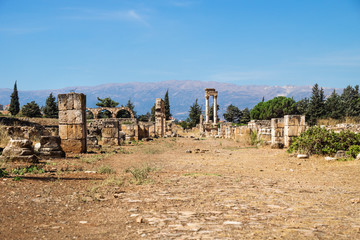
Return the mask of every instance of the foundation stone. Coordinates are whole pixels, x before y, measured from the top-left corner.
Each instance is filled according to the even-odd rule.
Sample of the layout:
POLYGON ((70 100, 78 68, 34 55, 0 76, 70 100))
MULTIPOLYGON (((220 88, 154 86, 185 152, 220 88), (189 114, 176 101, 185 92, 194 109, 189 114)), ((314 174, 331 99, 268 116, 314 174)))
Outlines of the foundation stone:
POLYGON ((35 155, 31 140, 25 139, 11 139, 8 144, 3 151, 2 154, 6 159, 12 161, 16 161, 32 163, 37 163, 38 161, 37 157, 35 155))

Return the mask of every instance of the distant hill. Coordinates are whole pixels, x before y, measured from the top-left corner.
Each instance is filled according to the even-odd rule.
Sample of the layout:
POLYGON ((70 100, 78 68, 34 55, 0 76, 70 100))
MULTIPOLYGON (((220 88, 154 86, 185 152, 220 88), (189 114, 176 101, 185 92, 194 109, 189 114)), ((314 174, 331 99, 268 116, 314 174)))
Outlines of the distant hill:
MULTIPOLYGON (((176 80, 167 81, 146 83, 135 82, 129 83, 114 83, 95 86, 74 86, 61 89, 30 91, 23 91, 19 90, 19 95, 21 106, 34 100, 41 106, 45 105, 46 99, 51 92, 55 95, 62 93, 67 93, 72 91, 87 94, 87 107, 96 107, 97 97, 103 98, 110 97, 121 105, 125 105, 130 97, 135 106, 135 110, 139 114, 144 114, 150 111, 154 103, 156 98, 163 98, 167 89, 169 89, 169 93, 171 112, 175 118, 184 119, 187 117, 190 105, 192 105, 197 97, 199 105, 203 105, 203 110, 205 109, 204 88, 215 88, 218 92, 218 103, 220 107, 219 113, 221 117, 224 111, 228 105, 232 104, 242 109, 246 107, 252 108, 255 105, 264 97, 266 101, 278 96, 292 97, 296 100, 311 96, 311 92, 312 86, 273 86, 251 85, 239 85, 227 83, 216 82, 194 81, 188 80, 184 81, 176 80)), ((0 89, 0 104, 7 105, 10 101, 10 96, 13 90, 11 89, 0 89)), ((324 88, 326 96, 330 94, 332 89, 328 88, 324 88)), ((209 102, 212 104, 212 97, 209 102)))

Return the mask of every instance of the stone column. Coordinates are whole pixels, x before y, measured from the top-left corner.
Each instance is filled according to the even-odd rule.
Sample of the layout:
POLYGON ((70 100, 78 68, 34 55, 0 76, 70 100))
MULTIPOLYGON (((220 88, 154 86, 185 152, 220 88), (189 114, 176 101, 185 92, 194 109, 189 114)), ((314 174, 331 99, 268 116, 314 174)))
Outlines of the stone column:
POLYGON ((79 93, 70 93, 66 94, 59 94, 58 97, 59 119, 59 133, 61 140, 61 146, 63 150, 66 153, 70 152, 75 153, 84 153, 87 151, 86 138, 87 131, 86 126, 86 95, 79 93))
POLYGON ((156 100, 155 109, 155 132, 157 136, 163 137, 165 133, 165 123, 166 125, 165 116, 165 106, 164 102, 161 98, 157 98, 156 100))
POLYGON ((206 104, 205 117, 206 115, 205 119, 205 123, 208 124, 209 122, 209 96, 205 96, 206 100, 206 104))
POLYGON ((213 113, 214 111, 214 118, 213 123, 216 124, 217 124, 217 95, 215 95, 214 97, 213 95, 214 104, 213 111, 214 109, 213 113))

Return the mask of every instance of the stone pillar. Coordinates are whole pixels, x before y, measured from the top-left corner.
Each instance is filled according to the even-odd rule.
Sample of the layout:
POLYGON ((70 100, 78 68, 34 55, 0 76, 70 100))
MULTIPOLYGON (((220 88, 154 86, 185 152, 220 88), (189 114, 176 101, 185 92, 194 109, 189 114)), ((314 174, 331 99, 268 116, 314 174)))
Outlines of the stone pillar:
POLYGON ((155 109, 155 131, 156 135, 160 137, 164 137, 166 124, 165 117, 165 106, 164 102, 161 98, 157 98, 156 100, 155 109))
POLYGON ((63 150, 66 153, 70 152, 75 153, 84 153, 87 151, 86 138, 87 131, 86 128, 86 95, 79 93, 70 93, 66 94, 59 94, 58 97, 59 119, 59 133, 61 140, 61 146, 63 150))
POLYGON ((203 120, 203 116, 201 113, 200 118, 199 126, 200 124, 200 129, 199 129, 201 133, 204 132, 203 120))
POLYGON ((213 123, 216 124, 217 124, 217 95, 213 96, 214 105, 213 110, 214 114, 214 118, 213 123))
POLYGON ((209 122, 209 96, 205 96, 206 100, 206 104, 205 115, 205 123, 208 124, 209 122))

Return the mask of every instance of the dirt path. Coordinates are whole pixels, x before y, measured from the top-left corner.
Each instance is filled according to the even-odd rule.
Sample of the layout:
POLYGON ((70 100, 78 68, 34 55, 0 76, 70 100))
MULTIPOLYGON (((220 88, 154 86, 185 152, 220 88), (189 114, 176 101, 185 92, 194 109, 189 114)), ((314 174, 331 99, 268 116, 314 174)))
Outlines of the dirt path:
MULTIPOLYGON (((283 150, 272 150, 266 147, 257 149, 240 146, 236 142, 220 139, 196 140, 188 138, 160 139, 153 142, 132 146, 122 147, 120 152, 98 162, 86 163, 74 158, 71 163, 79 171, 48 173, 26 176, 20 181, 14 181, 10 178, 0 179, 0 239, 280 239, 360 239, 360 162, 328 162, 321 158, 302 160, 291 157, 283 150), (157 169, 150 173, 151 180, 141 185, 132 184, 131 174, 125 173, 125 169, 132 167, 142 168, 146 165, 157 169), (85 173, 86 170, 93 170, 104 164, 116 170, 116 174, 85 173), (194 153, 197 148, 204 153, 194 153), (189 149, 193 153, 185 153, 189 149)), ((60 161, 55 165, 59 169, 60 161)))

